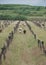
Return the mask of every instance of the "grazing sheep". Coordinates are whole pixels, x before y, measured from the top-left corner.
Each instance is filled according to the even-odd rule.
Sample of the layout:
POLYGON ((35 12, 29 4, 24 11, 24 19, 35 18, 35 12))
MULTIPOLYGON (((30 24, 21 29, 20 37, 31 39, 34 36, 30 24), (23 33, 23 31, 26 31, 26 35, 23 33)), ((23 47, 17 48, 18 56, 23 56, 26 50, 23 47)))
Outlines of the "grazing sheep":
POLYGON ((22 33, 22 31, 19 31, 19 33, 22 33))
POLYGON ((43 23, 42 26, 45 26, 43 23))
POLYGON ((18 29, 21 34, 22 32, 22 28, 20 28, 18 29))
POLYGON ((26 30, 24 30, 23 33, 26 34, 26 30))

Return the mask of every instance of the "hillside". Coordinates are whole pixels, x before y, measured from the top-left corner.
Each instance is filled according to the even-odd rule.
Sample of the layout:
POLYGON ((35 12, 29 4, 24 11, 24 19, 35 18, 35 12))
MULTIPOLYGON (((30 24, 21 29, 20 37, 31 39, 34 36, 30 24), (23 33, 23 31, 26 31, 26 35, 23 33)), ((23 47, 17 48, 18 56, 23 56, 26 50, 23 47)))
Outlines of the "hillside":
POLYGON ((20 4, 17 5, 13 4, 15 5, 11 4, 7 4, 3 5, 0 4, 0 19, 8 19, 12 20, 10 19, 14 20, 19 19, 20 20, 24 20, 28 19, 28 21, 31 17, 32 18, 36 17, 34 18, 38 17, 43 18, 45 16, 46 18, 46 7, 40 6, 36 6, 24 5, 18 5, 20 4))

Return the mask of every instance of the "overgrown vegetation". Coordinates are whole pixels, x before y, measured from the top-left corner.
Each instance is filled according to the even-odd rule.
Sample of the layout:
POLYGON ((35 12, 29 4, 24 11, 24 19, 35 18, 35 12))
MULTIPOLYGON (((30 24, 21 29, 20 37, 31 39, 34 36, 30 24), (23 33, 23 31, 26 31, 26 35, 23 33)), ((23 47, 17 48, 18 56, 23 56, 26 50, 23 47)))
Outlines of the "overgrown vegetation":
POLYGON ((0 4, 0 19, 8 19, 12 20, 10 19, 16 20, 17 19, 22 20, 26 20, 31 18, 32 16, 32 18, 35 17, 42 17, 43 19, 44 15, 46 18, 46 7, 40 6, 35 6, 23 5, 17 5, 9 4, 5 5, 7 4, 3 5, 0 4))

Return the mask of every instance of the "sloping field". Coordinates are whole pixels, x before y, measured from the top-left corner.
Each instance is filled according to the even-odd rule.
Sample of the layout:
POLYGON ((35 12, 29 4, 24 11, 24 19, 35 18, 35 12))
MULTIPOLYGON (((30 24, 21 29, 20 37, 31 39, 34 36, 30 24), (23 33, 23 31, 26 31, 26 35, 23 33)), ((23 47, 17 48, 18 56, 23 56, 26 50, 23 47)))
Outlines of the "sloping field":
MULTIPOLYGON (((6 60, 5 61, 4 60, 2 61, 2 65, 46 65, 46 57, 42 51, 38 48, 38 44, 37 41, 34 39, 34 37, 27 26, 24 21, 21 21, 18 29, 17 29, 16 33, 14 34, 14 37, 13 40, 6 54, 6 60), (20 33, 19 30, 18 30, 19 28, 22 28, 22 30, 26 30, 26 34, 23 33, 23 32, 20 33), (25 25, 23 25, 24 23, 25 25)), ((39 27, 36 26, 32 22, 28 22, 30 24, 34 32, 37 34, 38 38, 40 38, 41 40, 44 40, 45 43, 46 43, 45 36, 46 35, 46 31, 43 30, 43 29, 41 29, 39 27)), ((4 41, 3 40, 8 36, 8 34, 10 31, 13 30, 13 28, 15 24, 15 22, 10 25, 7 29, 5 29, 2 33, 0 33, 0 35, 1 37, 0 37, 0 40, 2 43, 0 43, 0 49, 4 41), (2 36, 2 34, 4 35, 2 36), (2 38, 2 41, 1 41, 2 38), (2 41, 3 41, 3 42, 2 41)))
MULTIPOLYGON (((46 32, 43 28, 37 27, 34 23, 30 22, 28 22, 30 25, 35 34, 36 34, 38 40, 39 38, 42 42, 43 39, 45 47, 46 50, 46 32)), ((46 55, 45 57, 42 50, 41 53, 41 55, 36 56, 35 54, 34 57, 33 56, 35 63, 36 61, 36 65, 46 65, 46 55)), ((37 49, 34 49, 34 53, 36 50, 37 49)), ((38 52, 36 53, 40 53, 40 51, 38 52)), ((37 40, 36 39, 36 41, 37 41, 37 40)))
POLYGON ((44 30, 44 29, 37 26, 33 23, 31 22, 29 22, 30 26, 31 26, 33 31, 36 33, 37 37, 38 40, 38 38, 44 41, 46 45, 46 30, 44 30))
POLYGON ((37 6, 25 5, 19 5, 7 4, 3 4, 1 5, 0 3, 0 19, 3 20, 1 19, 5 20, 9 19, 7 20, 31 20, 31 18, 44 18, 44 15, 46 18, 46 7, 42 6, 37 6))
POLYGON ((2 47, 5 42, 5 41, 9 34, 13 29, 14 25, 15 27, 16 22, 15 22, 13 23, 12 23, 7 27, 0 33, 0 49, 2 47))

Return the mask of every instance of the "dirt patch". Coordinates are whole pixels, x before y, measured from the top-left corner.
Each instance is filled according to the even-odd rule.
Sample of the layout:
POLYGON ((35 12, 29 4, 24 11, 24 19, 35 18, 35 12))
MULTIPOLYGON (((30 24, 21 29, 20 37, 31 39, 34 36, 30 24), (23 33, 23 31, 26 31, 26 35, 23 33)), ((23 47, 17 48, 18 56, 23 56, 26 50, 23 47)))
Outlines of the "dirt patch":
POLYGON ((35 63, 35 65, 46 65, 46 60, 45 56, 41 50, 38 48, 36 47, 32 49, 32 56, 35 63))
POLYGON ((21 57, 22 61, 23 61, 28 65, 33 65, 32 60, 31 62, 31 57, 30 53, 26 52, 28 51, 23 51, 21 55, 21 57))
POLYGON ((37 47, 36 47, 32 49, 32 56, 38 56, 43 53, 42 52, 38 47, 37 47))

